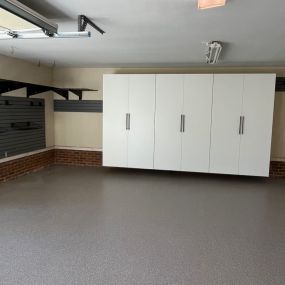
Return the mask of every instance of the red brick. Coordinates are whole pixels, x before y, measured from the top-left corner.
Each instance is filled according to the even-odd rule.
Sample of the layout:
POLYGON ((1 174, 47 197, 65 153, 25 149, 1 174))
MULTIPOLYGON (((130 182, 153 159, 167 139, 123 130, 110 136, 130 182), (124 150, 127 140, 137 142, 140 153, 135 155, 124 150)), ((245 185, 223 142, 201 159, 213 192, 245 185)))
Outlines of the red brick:
POLYGON ((55 152, 55 164, 71 165, 84 166, 102 166, 102 152, 98 151, 88 151, 68 150, 56 149, 55 152))
POLYGON ((21 158, 6 162, 0 164, 0 182, 1 182, 17 178, 18 177, 54 164, 54 150, 51 150, 21 158))
POLYGON ((285 177, 285 162, 279 161, 272 161, 270 165, 270 176, 273 177, 285 177))

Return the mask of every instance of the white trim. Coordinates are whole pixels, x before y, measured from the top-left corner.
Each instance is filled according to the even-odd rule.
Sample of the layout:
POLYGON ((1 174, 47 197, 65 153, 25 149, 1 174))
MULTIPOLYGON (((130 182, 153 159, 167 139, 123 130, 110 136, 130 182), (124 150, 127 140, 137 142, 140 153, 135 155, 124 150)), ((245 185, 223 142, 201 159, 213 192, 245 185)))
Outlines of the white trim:
POLYGON ((102 149, 102 148, 85 147, 80 147, 64 146, 56 146, 53 148, 57 149, 70 150, 85 151, 100 151, 101 153, 102 149))
POLYGON ((285 158, 271 158, 271 162, 274 161, 285 162, 285 158))
POLYGON ((56 149, 70 150, 85 151, 94 151, 92 152, 98 151, 102 152, 102 149, 100 148, 92 148, 84 147, 86 148, 81 147, 77 147, 61 146, 56 146, 52 147, 49 147, 42 149, 34 151, 21 154, 5 158, 0 159, 0 164, 3 163, 11 161, 25 157, 40 153, 51 150, 56 149))
POLYGON ((46 148, 30 152, 28 152, 26 153, 13 156, 1 159, 0 160, 0 164, 3 163, 11 161, 25 157, 40 153, 48 151, 54 149, 54 147, 48 147, 46 148))

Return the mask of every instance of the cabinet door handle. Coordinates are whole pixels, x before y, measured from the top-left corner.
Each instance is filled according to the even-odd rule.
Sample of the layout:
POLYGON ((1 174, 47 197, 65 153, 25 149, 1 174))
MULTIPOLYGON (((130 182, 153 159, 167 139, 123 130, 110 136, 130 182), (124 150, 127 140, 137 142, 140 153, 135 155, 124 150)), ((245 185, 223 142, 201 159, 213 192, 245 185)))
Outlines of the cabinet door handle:
POLYGON ((130 112, 128 115, 129 119, 128 120, 128 130, 130 130, 130 119, 131 121, 130 112))
POLYGON ((242 116, 242 136, 244 133, 244 126, 245 120, 245 116, 242 116))
POLYGON ((183 116, 181 113, 180 126, 180 132, 183 132, 183 116))
POLYGON ((185 117, 187 116, 183 115, 183 132, 185 132, 185 117))
POLYGON ((242 116, 240 116, 239 127, 239 135, 243 134, 242 133, 242 116))
POLYGON ((128 130, 128 114, 126 112, 126 130, 128 130))

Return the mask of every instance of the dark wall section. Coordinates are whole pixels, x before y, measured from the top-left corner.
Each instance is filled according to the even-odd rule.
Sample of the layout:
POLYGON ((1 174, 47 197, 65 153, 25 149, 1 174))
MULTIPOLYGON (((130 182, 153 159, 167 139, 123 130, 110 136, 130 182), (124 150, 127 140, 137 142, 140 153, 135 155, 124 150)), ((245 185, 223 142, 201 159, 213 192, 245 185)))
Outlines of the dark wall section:
POLYGON ((46 147, 45 134, 45 114, 44 99, 32 99, 16 97, 0 96, 0 158, 3 158, 45 148, 46 147))
POLYGON ((103 112, 103 101, 101 100, 55 100, 54 103, 54 111, 59 112, 95 112, 99 113, 103 112))

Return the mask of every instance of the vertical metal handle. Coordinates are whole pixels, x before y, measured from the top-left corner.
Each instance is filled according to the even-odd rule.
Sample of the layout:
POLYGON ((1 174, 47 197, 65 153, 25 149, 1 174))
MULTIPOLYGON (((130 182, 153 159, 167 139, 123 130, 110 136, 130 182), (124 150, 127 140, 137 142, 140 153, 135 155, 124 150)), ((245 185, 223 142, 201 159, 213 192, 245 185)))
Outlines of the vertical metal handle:
POLYGON ((126 130, 130 130, 130 113, 126 113, 126 130))
POLYGON ((181 114, 180 128, 180 132, 182 133, 185 132, 185 115, 183 114, 181 114))
POLYGON ((128 113, 128 118, 129 116, 128 123, 128 130, 130 130, 130 119, 131 121, 130 113, 128 113))
POLYGON ((242 136, 244 133, 244 126, 245 120, 245 116, 242 116, 242 136))
POLYGON ((242 133, 242 116, 240 116, 239 127, 239 135, 243 134, 242 133))

